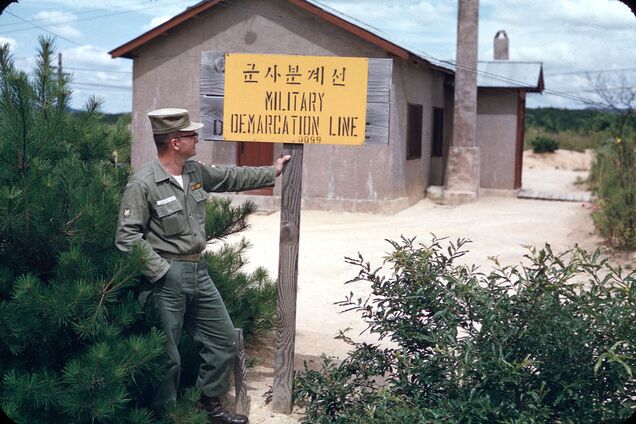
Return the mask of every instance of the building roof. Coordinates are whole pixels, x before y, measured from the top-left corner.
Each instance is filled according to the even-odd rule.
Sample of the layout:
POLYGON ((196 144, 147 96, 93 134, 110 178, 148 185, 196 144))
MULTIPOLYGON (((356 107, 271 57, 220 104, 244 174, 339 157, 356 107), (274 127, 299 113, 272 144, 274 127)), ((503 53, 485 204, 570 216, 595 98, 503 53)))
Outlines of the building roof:
MULTIPOLYGON (((436 59, 417 49, 396 40, 381 30, 323 4, 316 0, 287 0, 291 3, 377 46, 391 54, 401 58, 425 63, 443 72, 450 74, 455 74, 455 65, 453 61, 436 59)), ((484 88, 516 88, 539 92, 544 89, 542 66, 541 62, 518 62, 497 60, 499 61, 479 61, 477 86, 484 88)), ((180 13, 169 20, 146 32, 109 52, 112 58, 134 58, 137 50, 152 40, 167 33, 174 28, 191 19, 204 13, 221 2, 223 0, 203 0, 180 13)))
POLYGON ((541 62, 520 62, 504 60, 496 60, 494 61, 479 61, 477 83, 478 87, 487 88, 520 88, 529 91, 541 92, 544 88, 543 71, 541 62))
MULTIPOLYGON (((339 12, 315 0, 287 0, 292 4, 320 17, 337 26, 365 40, 398 57, 426 63, 446 73, 454 73, 450 66, 443 61, 439 61, 424 54, 397 42, 380 30, 349 16, 339 12)), ((146 32, 109 52, 112 58, 134 58, 136 50, 157 37, 167 33, 172 29, 193 18, 204 13, 221 2, 223 0, 203 0, 187 9, 164 23, 146 32)))

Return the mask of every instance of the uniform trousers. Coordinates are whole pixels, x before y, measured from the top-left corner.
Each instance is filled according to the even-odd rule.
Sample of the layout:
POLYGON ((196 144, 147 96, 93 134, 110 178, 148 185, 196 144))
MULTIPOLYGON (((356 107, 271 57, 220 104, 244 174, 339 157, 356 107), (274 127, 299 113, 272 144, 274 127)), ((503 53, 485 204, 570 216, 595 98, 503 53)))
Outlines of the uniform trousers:
POLYGON ((156 394, 154 402, 157 407, 164 407, 175 403, 179 385, 181 362, 178 346, 181 333, 183 327, 201 344, 200 355, 203 361, 200 366, 196 384, 201 393, 207 396, 222 396, 228 389, 228 379, 237 350, 236 338, 233 324, 229 316, 224 303, 218 291, 208 273, 206 260, 202 258, 198 263, 184 261, 170 260, 170 270, 153 286, 153 305, 167 339, 167 354, 168 358, 167 373, 156 394))

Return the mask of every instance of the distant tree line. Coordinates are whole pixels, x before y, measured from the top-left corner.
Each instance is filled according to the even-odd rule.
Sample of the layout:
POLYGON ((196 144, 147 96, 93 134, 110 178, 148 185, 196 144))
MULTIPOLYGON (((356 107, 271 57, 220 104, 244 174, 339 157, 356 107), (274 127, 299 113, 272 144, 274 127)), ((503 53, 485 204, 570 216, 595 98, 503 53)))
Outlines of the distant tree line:
MULTIPOLYGON (((547 132, 556 132, 570 131, 588 135, 597 132, 611 131, 616 122, 616 116, 615 112, 609 110, 593 109, 582 109, 578 110, 547 107, 549 108, 543 108, 527 109, 526 114, 526 129, 533 128, 542 129, 547 132)), ((636 116, 632 116, 626 125, 632 129, 636 128, 636 116)))
POLYGON ((583 151, 587 149, 595 149, 606 142, 613 142, 617 134, 632 134, 636 128, 636 116, 624 114, 621 118, 621 109, 583 109, 575 110, 549 107, 549 108, 526 109, 525 134, 525 149, 533 148, 536 140, 546 138, 555 140, 558 144, 560 149, 583 151), (623 118, 627 119, 624 126, 621 123, 623 118))

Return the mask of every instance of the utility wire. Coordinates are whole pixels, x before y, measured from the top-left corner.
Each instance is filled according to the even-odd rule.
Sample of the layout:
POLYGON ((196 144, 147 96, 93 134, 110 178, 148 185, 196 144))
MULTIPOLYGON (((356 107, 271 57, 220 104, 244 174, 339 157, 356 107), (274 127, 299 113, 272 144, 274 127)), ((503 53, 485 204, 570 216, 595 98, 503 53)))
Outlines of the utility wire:
POLYGON ((41 26, 34 23, 32 23, 18 16, 7 10, 3 12, 6 13, 18 19, 47 32, 59 38, 64 40, 81 47, 83 45, 75 41, 59 35, 41 26))
MULTIPOLYGON (((446 68, 451 67, 481 75, 497 80, 513 84, 524 88, 528 83, 501 75, 479 70, 475 68, 457 65, 451 61, 442 60, 435 57, 422 51, 413 50, 414 52, 434 65, 446 68)), ((297 25, 298 22, 279 16, 270 15, 262 11, 241 5, 237 5, 233 0, 224 0, 218 4, 224 7, 238 9, 254 13, 272 20, 290 24, 297 25)), ((543 93, 562 97, 574 101, 594 106, 607 107, 607 104, 594 101, 587 98, 578 96, 555 90, 545 88, 543 93)), ((304 28, 325 34, 325 30, 316 25, 304 25, 304 28)), ((376 29, 357 19, 351 18, 363 25, 362 29, 372 32, 376 29)), ((377 30, 380 34, 374 34, 380 37, 384 38, 393 43, 383 31, 377 30)), ((339 32, 333 31, 326 31, 329 33, 338 37, 342 37, 339 32)))
MULTIPOLYGON (((450 61, 442 60, 424 52, 420 51, 416 53, 433 64, 445 68, 451 67, 485 76, 497 80, 505 82, 522 87, 527 86, 527 82, 522 81, 501 75, 479 70, 471 67, 460 66, 450 61)), ((239 6, 234 2, 230 0, 224 0, 218 4, 224 7, 239 9, 257 14, 275 21, 293 24, 297 24, 297 22, 279 16, 275 16, 241 5, 239 6)), ((573 95, 569 93, 545 88, 544 93, 562 97, 571 100, 587 104, 605 107, 609 105, 593 101, 587 98, 573 95)), ((379 32, 378 37, 388 38, 382 31, 365 23, 347 15, 337 12, 340 14, 363 25, 363 29, 371 31, 374 30, 379 32)), ((28 24, 35 26, 56 36, 77 45, 81 45, 74 41, 58 35, 32 22, 23 19, 7 11, 7 13, 23 21, 28 24)), ((324 28, 321 28, 316 25, 306 25, 304 27, 317 32, 324 33, 324 28)), ((99 16, 110 16, 115 14, 128 13, 129 11, 124 12, 117 12, 99 16)), ((328 31, 333 35, 343 37, 335 31, 328 31)), ((130 87, 119 86, 123 88, 129 89, 130 87)), ((636 68, 625 68, 628 69, 636 69, 636 68)), ((118 71, 123 73, 125 71, 118 71)))
POLYGON ((585 70, 578 71, 558 72, 554 72, 544 73, 545 76, 567 75, 580 74, 608 73, 617 72, 629 71, 636 70, 636 67, 626 67, 628 68, 605 69, 585 71, 585 70))
POLYGON ((133 88, 129 86, 118 85, 104 84, 92 83, 78 82, 70 81, 69 83, 72 85, 76 86, 80 86, 95 87, 113 89, 130 90, 133 88))
MULTIPOLYGON (((611 87, 603 88, 604 91, 628 90, 636 90, 636 86, 618 86, 616 87, 611 87)), ((598 90, 594 89, 588 89, 586 90, 567 91, 566 93, 589 92, 595 92, 598 90)))
POLYGON ((87 71, 94 72, 92 71, 100 72, 113 73, 128 74, 132 74, 132 72, 130 71, 123 71, 111 70, 104 68, 95 68, 75 67, 65 66, 64 69, 66 70, 83 71, 87 71))
MULTIPOLYGON (((97 19, 116 15, 127 14, 133 12, 130 10, 123 10, 125 11, 113 12, 104 14, 91 17, 82 18, 78 19, 69 19, 58 21, 51 22, 49 19, 43 19, 50 25, 59 25, 77 22, 97 19)), ((20 28, 12 30, 4 31, 3 30, 3 34, 8 34, 30 30, 30 28, 20 28)), ((31 25, 37 26, 34 22, 35 20, 28 21, 21 18, 19 19, 31 25)), ((178 1, 171 3, 164 4, 161 6, 167 6, 181 3, 183 2, 178 1)), ((132 11, 146 10, 150 8, 140 8, 132 11)), ((37 27, 46 30, 44 27, 39 26, 37 27)), ((16 15, 10 14, 14 17, 16 15)))

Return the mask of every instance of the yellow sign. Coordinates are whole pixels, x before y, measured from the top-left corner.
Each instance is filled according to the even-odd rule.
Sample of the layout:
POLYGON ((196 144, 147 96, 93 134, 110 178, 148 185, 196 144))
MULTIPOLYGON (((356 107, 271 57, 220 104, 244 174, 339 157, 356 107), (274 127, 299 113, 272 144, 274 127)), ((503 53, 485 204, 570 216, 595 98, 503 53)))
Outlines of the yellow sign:
POLYGON ((368 69, 368 59, 324 56, 303 56, 248 54, 226 54, 225 59, 224 129, 223 136, 225 140, 314 144, 364 145, 366 110, 368 69))

